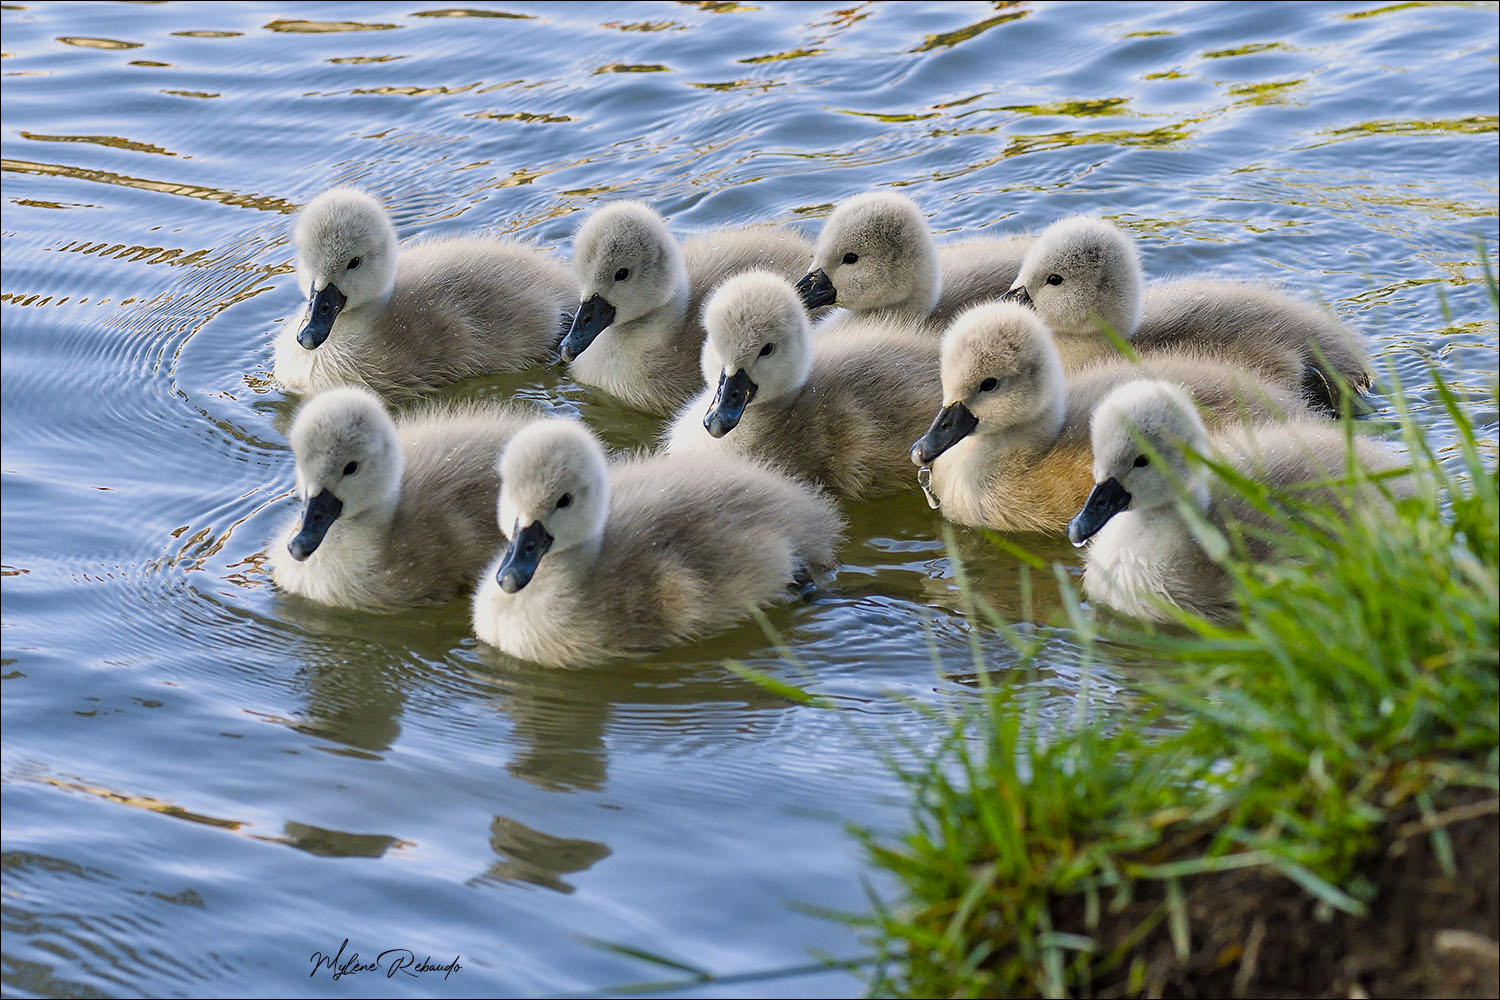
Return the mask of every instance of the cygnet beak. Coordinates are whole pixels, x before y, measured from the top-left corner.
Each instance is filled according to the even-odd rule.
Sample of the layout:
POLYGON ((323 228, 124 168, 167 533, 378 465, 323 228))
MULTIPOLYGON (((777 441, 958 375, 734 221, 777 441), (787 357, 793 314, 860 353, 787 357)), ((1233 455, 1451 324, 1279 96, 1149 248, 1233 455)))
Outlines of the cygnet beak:
POLYGON ((795 288, 805 308, 809 311, 823 306, 833 304, 836 300, 836 290, 830 279, 824 270, 820 268, 805 275, 796 283, 795 288))
POLYGON ((919 466, 927 465, 971 433, 978 425, 978 418, 961 402, 956 402, 941 409, 925 435, 913 444, 910 455, 912 462, 919 466))
POLYGON ((1127 509, 1132 498, 1116 478, 1112 477, 1094 485, 1082 509, 1068 524, 1067 535, 1074 546, 1080 546, 1105 526, 1114 515, 1127 509))
POLYGON ((731 377, 722 372, 718 389, 704 420, 704 426, 712 437, 719 438, 733 430, 741 420, 745 408, 754 397, 758 387, 749 377, 745 369, 738 369, 731 377))
POLYGON ((317 550, 330 527, 341 514, 343 503, 328 490, 324 490, 306 502, 299 532, 288 544, 288 550, 294 559, 302 562, 317 550))
POLYGON ((335 320, 347 301, 346 297, 331 281, 312 295, 309 304, 309 319, 296 337, 302 347, 309 350, 315 350, 327 339, 331 332, 335 320))
POLYGON ((1016 284, 1010 290, 1000 297, 999 302, 1015 302, 1030 308, 1034 308, 1034 303, 1026 287, 1020 284, 1016 284))
POLYGON ((534 521, 526 527, 516 532, 504 554, 496 573, 497 582, 506 593, 516 593, 525 587, 531 580, 541 559, 550 548, 554 540, 540 521, 534 521))
POLYGON ((600 334, 613 323, 617 309, 598 294, 594 294, 582 303, 559 347, 559 352, 564 361, 571 362, 584 352, 600 334))

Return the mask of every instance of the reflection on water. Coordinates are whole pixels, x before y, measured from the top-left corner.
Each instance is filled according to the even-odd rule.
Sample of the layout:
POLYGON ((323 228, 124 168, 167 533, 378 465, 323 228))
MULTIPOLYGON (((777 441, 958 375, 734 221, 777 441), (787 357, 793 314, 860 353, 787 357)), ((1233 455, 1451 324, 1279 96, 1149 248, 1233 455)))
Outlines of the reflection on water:
MULTIPOLYGON (((1497 338, 1475 247, 1496 258, 1497 34, 1493 5, 673 4, 434 8, 132 4, 5 4, 0 405, 3 556, 5 991, 47 995, 306 993, 306 956, 342 941, 371 953, 398 946, 463 957, 455 989, 496 995, 589 992, 659 974, 631 955, 670 955, 723 976, 806 964, 809 951, 857 957, 861 943, 805 907, 857 911, 869 906, 849 822, 895 834, 907 823, 907 799, 884 760, 937 745, 943 709, 962 710, 988 676, 1026 663, 1001 637, 1000 619, 1039 651, 1028 667, 1041 725, 1066 729, 1081 709, 1128 712, 1144 662, 1080 643, 1061 610, 1079 563, 1065 541, 946 528, 916 491, 852 508, 842 569, 824 589, 720 636, 642 661, 557 672, 514 661, 474 641, 463 602, 383 618, 331 610, 274 592, 265 550, 295 506, 285 435, 297 403, 270 381, 270 332, 301 305, 291 280, 291 213, 324 186, 355 183, 384 201, 403 238, 476 231, 520 237, 564 253, 582 212, 614 196, 648 199, 684 231, 752 221, 788 221, 812 235, 840 198, 890 186, 916 197, 941 235, 1035 229, 1071 211, 1104 213, 1136 236, 1152 275, 1196 271, 1285 283, 1348 318, 1448 451, 1453 448, 1427 365, 1470 399, 1494 384, 1497 338), (822 709, 774 694, 724 664, 731 660, 818 694, 822 709)), ((462 382, 450 399, 521 398, 589 422, 615 450, 649 446, 663 427, 546 368, 462 382)), ((754 982, 757 994, 857 993, 853 972, 754 982)), ((1499 414, 1477 414, 1492 460, 1499 414)))

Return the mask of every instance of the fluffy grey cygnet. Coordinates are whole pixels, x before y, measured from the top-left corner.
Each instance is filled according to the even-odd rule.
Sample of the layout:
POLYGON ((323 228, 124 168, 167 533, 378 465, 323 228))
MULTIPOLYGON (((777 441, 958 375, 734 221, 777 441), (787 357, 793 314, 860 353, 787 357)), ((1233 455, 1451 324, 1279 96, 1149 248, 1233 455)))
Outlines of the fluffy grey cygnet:
POLYGON ((1011 296, 1032 305, 1056 337, 1065 370, 1072 371, 1088 363, 1119 354, 1101 328, 1110 329, 1142 355, 1185 345, 1258 371, 1281 384, 1300 389, 1317 405, 1338 411, 1341 381, 1358 393, 1366 392, 1373 378, 1369 360, 1354 332, 1327 310, 1267 285, 1212 279, 1182 279, 1145 283, 1139 253, 1134 241, 1106 219, 1076 215, 1053 224, 1039 234, 1026 257, 1011 296))
POLYGON ((1034 313, 1017 303, 992 303, 971 308, 956 319, 942 339, 942 407, 924 435, 911 448, 911 462, 930 467, 929 490, 946 519, 1000 530, 1061 533, 1086 498, 1092 482, 1089 419, 1096 405, 1114 388, 1147 376, 1169 380, 1189 391, 1213 422, 1308 415, 1298 393, 1188 350, 1158 353, 1137 366, 1121 358, 1085 367, 1066 381, 1053 339, 1034 313))
MULTIPOLYGON (((1215 620, 1233 619, 1237 610, 1230 576, 1201 543, 1178 501, 1184 488, 1192 510, 1223 534, 1249 526, 1241 535, 1249 556, 1258 562, 1276 559, 1277 551, 1268 519, 1188 452, 1227 463, 1240 474, 1281 491, 1322 482, 1316 490, 1298 489, 1298 498, 1331 501, 1348 516, 1381 516, 1389 512, 1388 492, 1398 497, 1410 489, 1404 478, 1380 486, 1371 481, 1347 483, 1347 442, 1343 430, 1316 420, 1233 426, 1209 435, 1191 399, 1177 387, 1163 382, 1143 380, 1118 388, 1100 404, 1092 420, 1093 490, 1068 530, 1075 545, 1088 541, 1083 586, 1089 598, 1133 617, 1171 622, 1173 607, 1215 620)), ((1354 462, 1369 473, 1397 469, 1404 464, 1389 448, 1373 440, 1354 437, 1354 462)))
POLYGON ((637 656, 718 631, 746 618, 750 610, 785 598, 832 567, 843 522, 827 497, 764 466, 730 456, 630 458, 611 467, 598 440, 577 421, 550 419, 531 424, 512 439, 499 462, 501 487, 497 516, 508 543, 481 576, 472 604, 476 636, 514 656, 551 666, 582 666, 618 656, 637 656))
POLYGON ((280 588, 325 604, 384 613, 450 599, 466 591, 501 539, 493 518, 499 487, 494 462, 510 436, 537 414, 510 405, 476 404, 418 410, 393 421, 378 397, 363 388, 343 387, 319 393, 299 409, 289 435, 296 458, 296 490, 304 510, 287 524, 270 553, 274 580, 280 588))
POLYGON ((424 238, 398 246, 395 230, 383 208, 369 194, 342 187, 319 195, 298 214, 295 229, 297 284, 308 306, 285 324, 275 339, 274 378, 287 389, 306 395, 337 385, 359 385, 392 399, 412 397, 470 376, 521 369, 549 359, 576 300, 576 288, 564 263, 515 241, 481 238, 424 238))
POLYGON ((703 377, 710 387, 684 407, 668 432, 667 451, 676 454, 737 454, 759 458, 846 498, 859 498, 911 488, 911 470, 905 459, 911 442, 940 400, 937 341, 916 320, 890 315, 863 318, 815 336, 792 284, 776 274, 755 271, 726 281, 704 307, 709 336, 702 350, 703 377))
MULTIPOLYGON (((817 241, 810 270, 797 284, 798 292, 809 309, 833 303, 858 316, 884 309, 929 323, 940 329, 969 305, 998 298, 1012 288, 1031 237, 975 238, 937 245, 926 218, 912 199, 895 193, 870 192, 842 201, 829 217, 817 241)), ((839 325, 840 317, 830 317, 827 324, 839 325)))
POLYGON ((801 273, 811 252, 811 242, 793 230, 772 226, 754 226, 690 236, 680 247, 659 214, 642 202, 622 201, 599 208, 581 225, 574 241, 573 266, 582 298, 575 320, 559 349, 576 381, 602 389, 637 409, 656 414, 671 414, 703 387, 699 361, 704 335, 701 312, 703 299, 727 277, 752 269, 766 269, 792 279, 801 273))

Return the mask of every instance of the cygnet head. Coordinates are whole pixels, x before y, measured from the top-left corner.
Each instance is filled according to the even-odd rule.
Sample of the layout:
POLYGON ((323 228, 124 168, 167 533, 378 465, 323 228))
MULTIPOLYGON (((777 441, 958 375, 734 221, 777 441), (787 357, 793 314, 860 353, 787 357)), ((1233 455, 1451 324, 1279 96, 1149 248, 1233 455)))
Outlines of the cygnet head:
POLYGON ((1095 335, 1102 325, 1126 340, 1135 333, 1141 316, 1143 274, 1138 250, 1133 240, 1107 220, 1090 216, 1075 216, 1058 221, 1043 231, 1031 246, 1008 296, 1031 305, 1049 328, 1061 336, 1095 335))
POLYGON ((573 266, 582 297, 580 309, 560 348, 563 360, 572 361, 609 325, 630 322, 666 306, 687 289, 687 276, 680 249, 661 216, 643 202, 622 201, 599 208, 580 227, 574 239, 573 266))
POLYGON ((807 309, 835 303, 854 311, 893 308, 925 316, 936 306, 941 282, 937 251, 927 219, 911 199, 895 193, 873 192, 852 197, 838 205, 828 219, 816 243, 811 270, 796 285, 807 309))
POLYGON ((706 384, 719 387, 703 422, 713 437, 721 437, 737 426, 747 406, 758 396, 762 401, 773 401, 797 391, 805 382, 812 362, 812 338, 806 314, 792 285, 781 276, 765 271, 748 271, 723 282, 704 305, 704 324, 707 334, 702 355, 702 366, 706 384))
POLYGON ((973 306, 955 318, 941 341, 941 367, 944 405, 926 434, 913 445, 911 457, 915 465, 926 465, 973 432, 1005 434, 1023 429, 1055 437, 1063 418, 1065 392, 1061 362, 1049 332, 1032 311, 1017 303, 995 302, 973 306))
POLYGON ((385 300, 393 286, 397 264, 397 234, 383 208, 369 195, 347 187, 326 191, 305 206, 297 218, 294 232, 297 280, 304 295, 309 297, 309 318, 296 339, 304 349, 315 350, 327 339, 340 312, 385 300))
POLYGON ((395 425, 379 399, 367 390, 352 387, 331 389, 317 395, 299 409, 289 435, 296 460, 295 484, 298 495, 305 503, 300 530, 287 546, 292 556, 301 562, 315 552, 336 520, 354 518, 375 507, 392 503, 398 495, 403 462, 395 425))
POLYGON ((584 425, 574 420, 552 418, 532 422, 515 434, 505 447, 498 464, 501 481, 497 515, 500 529, 509 541, 495 576, 503 591, 514 594, 530 583, 543 557, 601 537, 609 506, 608 464, 602 445, 584 425))
POLYGON ((1069 522, 1068 537, 1077 546, 1099 531, 1116 514, 1126 510, 1143 511, 1173 503, 1184 483, 1206 504, 1206 470, 1189 466, 1188 449, 1202 455, 1208 450, 1208 434, 1192 399, 1182 388, 1167 382, 1141 379, 1113 390, 1097 407, 1091 418, 1094 486, 1082 510, 1069 522))

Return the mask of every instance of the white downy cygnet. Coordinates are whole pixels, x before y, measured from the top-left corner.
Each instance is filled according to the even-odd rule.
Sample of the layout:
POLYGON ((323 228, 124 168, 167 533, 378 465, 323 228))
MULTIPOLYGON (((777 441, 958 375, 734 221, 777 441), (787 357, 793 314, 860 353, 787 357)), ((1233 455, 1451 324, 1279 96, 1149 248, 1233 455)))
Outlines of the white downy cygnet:
POLYGON ((579 422, 550 418, 525 428, 512 439, 501 459, 498 522, 509 542, 481 576, 473 601, 473 625, 478 638, 514 656, 551 666, 585 665, 617 656, 640 655, 724 629, 748 616, 751 609, 784 599, 832 567, 843 522, 827 497, 764 466, 730 456, 630 458, 610 467, 600 442, 579 422))
MULTIPOLYGON (((884 309, 929 323, 941 330, 956 314, 972 304, 997 299, 1011 288, 1032 238, 1025 236, 968 239, 937 245, 927 219, 912 199, 896 193, 870 192, 842 201, 830 215, 816 243, 811 268, 796 287, 808 309, 833 304, 846 308, 852 317, 884 309)), ((832 316, 826 323, 836 325, 845 320, 832 316)))
POLYGON ((752 272, 726 281, 704 307, 708 336, 702 351, 703 376, 710 387, 682 409, 669 430, 666 449, 671 453, 733 453, 757 458, 847 498, 857 499, 910 487, 911 470, 905 462, 911 439, 940 400, 938 344, 917 320, 888 315, 866 318, 815 336, 792 284, 774 273, 752 272))
POLYGON ((1012 297, 1031 305, 1055 334, 1065 369, 1070 372, 1090 362, 1119 355, 1103 328, 1127 340, 1140 355, 1184 345, 1261 372, 1266 377, 1304 392, 1313 404, 1338 412, 1341 381, 1356 393, 1367 391, 1373 376, 1368 359, 1354 332, 1327 310, 1267 285, 1216 279, 1180 279, 1145 283, 1137 244, 1113 224, 1099 217, 1075 216, 1056 222, 1036 237, 1012 289, 1012 297))
POLYGON ((1225 364, 1186 351, 1154 355, 1138 367, 1121 358, 1084 368, 1065 382, 1056 346, 1035 313, 1018 303, 992 303, 971 308, 954 321, 942 340, 942 407, 924 435, 911 448, 910 461, 929 470, 918 475, 931 503, 953 522, 1002 530, 1061 533, 1086 497, 1092 481, 1088 418, 1098 402, 1115 387, 1148 376, 1171 380, 1191 393, 1215 422, 1306 415, 1298 394, 1225 364))
POLYGON ((500 485, 495 474, 495 459, 513 433, 537 415, 509 405, 473 405, 421 409, 394 422, 378 397, 363 388, 345 387, 324 391, 302 405, 289 435, 296 458, 296 490, 304 510, 281 532, 270 554, 274 581, 282 589, 325 604, 381 613, 446 600, 465 592, 500 540, 493 516, 500 485))
POLYGON ((703 388, 699 362, 704 334, 701 313, 703 299, 725 278, 752 269, 766 269, 791 278, 800 274, 811 251, 810 241, 791 229, 767 225, 717 231, 690 237, 679 246, 659 214, 642 202, 622 201, 599 208, 581 225, 574 241, 573 266, 583 301, 559 351, 576 381, 602 389, 637 409, 656 414, 670 414, 703 388))
MULTIPOLYGON (((1232 619, 1236 612, 1231 576, 1204 547, 1184 511, 1184 505, 1222 535, 1238 534, 1255 562, 1275 559, 1277 552, 1268 519, 1238 492, 1211 475, 1203 457, 1226 463, 1239 474, 1277 490, 1296 489, 1299 499, 1329 501, 1348 516, 1380 516, 1389 510, 1388 496, 1402 496, 1410 487, 1404 478, 1381 485, 1371 480, 1347 482, 1349 456, 1344 431, 1315 419, 1228 427, 1210 435, 1190 398, 1175 385, 1144 379, 1115 389, 1100 405, 1092 418, 1093 489, 1068 530, 1074 544, 1088 543, 1083 587, 1090 599, 1131 616, 1154 621, 1172 621, 1172 607, 1214 620, 1232 619)), ((1403 464, 1384 444, 1355 436, 1353 459, 1367 474, 1397 469, 1403 464)))
POLYGON ((320 194, 298 214, 295 229, 297 284, 308 303, 302 312, 289 320, 275 338, 274 378, 287 389, 306 395, 337 385, 361 385, 392 399, 415 396, 469 376, 518 370, 549 359, 576 301, 576 288, 564 263, 519 242, 485 238, 424 238, 398 246, 395 230, 381 205, 364 192, 340 187, 320 194))

